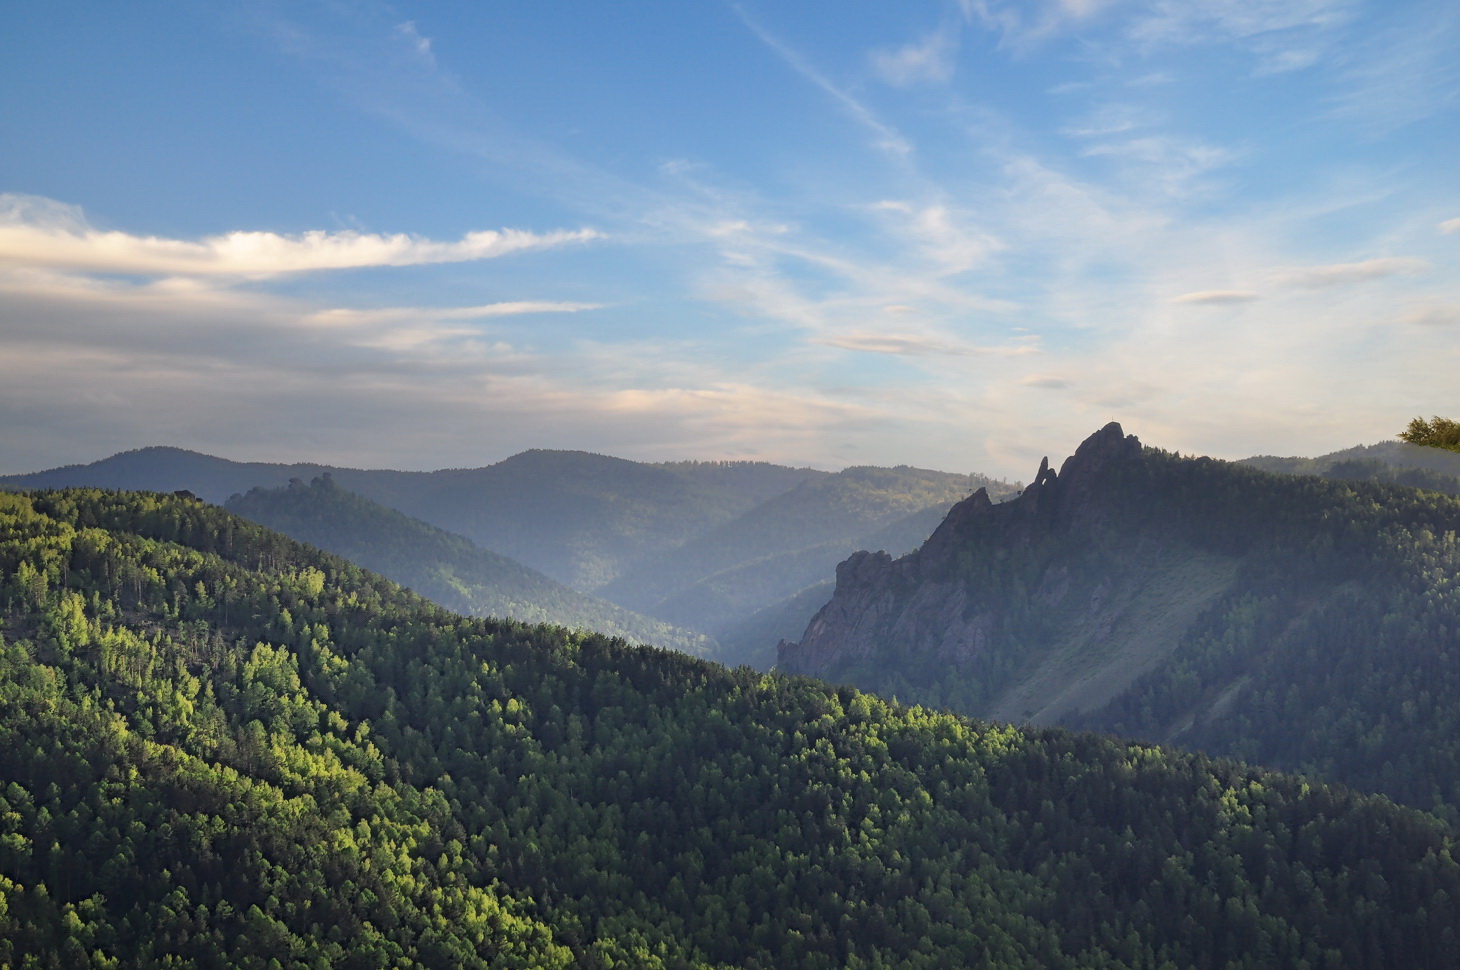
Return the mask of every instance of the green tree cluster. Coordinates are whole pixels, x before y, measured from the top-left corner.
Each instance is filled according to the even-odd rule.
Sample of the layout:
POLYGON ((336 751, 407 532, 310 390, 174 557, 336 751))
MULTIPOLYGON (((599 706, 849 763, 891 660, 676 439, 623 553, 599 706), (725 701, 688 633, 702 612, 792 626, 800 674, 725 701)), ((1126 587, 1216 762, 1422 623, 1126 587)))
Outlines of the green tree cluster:
POLYGON ((984 966, 1077 968, 1446 967, 1460 966, 1460 876, 1450 832, 1440 821, 1375 797, 1193 755, 1057 730, 1023 731, 888 703, 855 690, 739 669, 561 628, 456 616, 342 560, 185 497, 78 490, 0 496, 0 967, 338 967, 839 968, 984 966))
POLYGON ((1452 420, 1436 416, 1428 421, 1419 416, 1412 420, 1406 429, 1397 436, 1406 442, 1460 452, 1460 424, 1452 420))

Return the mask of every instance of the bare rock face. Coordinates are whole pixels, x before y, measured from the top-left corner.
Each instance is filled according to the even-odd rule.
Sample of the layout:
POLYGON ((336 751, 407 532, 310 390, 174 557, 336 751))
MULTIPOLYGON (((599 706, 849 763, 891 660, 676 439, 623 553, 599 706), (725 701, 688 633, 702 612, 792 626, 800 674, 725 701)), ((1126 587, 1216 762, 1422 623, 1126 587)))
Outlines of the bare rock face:
MULTIPOLYGON (((995 506, 983 488, 955 506, 921 549, 895 560, 883 552, 858 552, 837 567, 835 595, 812 620, 798 643, 782 641, 778 648, 778 670, 816 676, 866 660, 890 644, 904 644, 960 667, 981 656, 998 627, 999 618, 991 608, 978 606, 976 592, 961 576, 966 557, 993 550, 1004 556, 1033 546, 1053 531, 1069 532, 1098 524, 1102 473, 1113 464, 1141 460, 1142 447, 1136 436, 1128 436, 1113 422, 1087 439, 1056 473, 1045 458, 1030 485, 1015 499, 995 506)), ((1053 608, 1066 596, 1070 583, 1068 573, 1054 567, 1038 581, 1038 595, 1053 608)))

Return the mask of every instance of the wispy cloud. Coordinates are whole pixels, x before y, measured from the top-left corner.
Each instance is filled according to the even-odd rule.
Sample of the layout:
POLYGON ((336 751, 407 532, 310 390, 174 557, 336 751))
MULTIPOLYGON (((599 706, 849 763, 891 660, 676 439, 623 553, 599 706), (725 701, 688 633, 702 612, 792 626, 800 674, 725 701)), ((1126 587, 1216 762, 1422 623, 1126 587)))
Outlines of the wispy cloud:
POLYGON ((1050 38, 1092 21, 1107 10, 1119 6, 1124 0, 960 0, 961 7, 968 18, 1001 35, 1001 44, 1016 50, 1029 49, 1050 38))
POLYGON ((1182 194, 1189 190, 1192 180, 1214 169, 1230 163, 1235 157, 1233 151, 1220 147, 1167 135, 1147 135, 1121 140, 1111 140, 1088 146, 1082 153, 1088 156, 1112 158, 1147 172, 1157 185, 1170 194, 1182 194))
POLYGON ((1024 386, 1047 390, 1061 390, 1070 388, 1074 382, 1066 378, 1052 375, 1040 374, 1034 374, 1022 378, 1019 383, 1024 386))
POLYGON ((432 68, 436 66, 435 58, 431 46, 431 40, 419 34, 414 21, 406 21, 395 26, 394 33, 401 38, 410 50, 432 68))
POLYGON ((1412 276, 1427 272, 1432 265, 1424 259, 1390 257, 1355 262, 1299 267, 1277 273, 1276 281, 1281 285, 1312 289, 1319 289, 1361 282, 1399 275, 1412 276))
POLYGON ((1460 232, 1460 218, 1453 218, 1440 223, 1439 228, 1440 233, 1449 234, 1460 232))
POLYGON ((1403 317, 1401 322, 1408 324, 1430 327, 1439 327, 1460 326, 1460 305, 1434 305, 1420 308, 1413 311, 1403 317))
POLYGON ((1317 63, 1328 47, 1327 36, 1351 20, 1360 0, 963 0, 962 5, 970 19, 1000 34, 1002 45, 1022 53, 1061 36, 1113 26, 1117 35, 1145 50, 1221 43, 1236 44, 1258 58, 1257 74, 1273 74, 1300 69, 1317 63))
POLYGON ((1122 103, 1111 103, 1098 106, 1086 117, 1062 130, 1067 136, 1078 139, 1095 139, 1124 134, 1140 128, 1148 128, 1158 124, 1164 120, 1164 116, 1145 106, 1122 103))
POLYGON ((879 120, 869 108, 819 71, 801 54, 764 28, 741 6, 735 4, 734 9, 748 29, 797 73, 827 94, 855 121, 873 134, 877 148, 903 158, 913 152, 913 144, 893 127, 879 120))
POLYGON ((1375 132, 1387 132, 1460 107, 1460 61, 1454 54, 1460 47, 1460 13, 1453 3, 1442 1, 1394 5, 1396 17, 1387 28, 1372 33, 1355 44, 1339 77, 1340 92, 1331 100, 1333 116, 1356 122, 1375 132))
POLYGON ((1169 302, 1181 304, 1216 305, 1227 305, 1253 302, 1259 299, 1259 295, 1255 292, 1246 290, 1203 290, 1186 293, 1173 298, 1169 302))
POLYGON ((603 308, 604 304, 554 301, 506 301, 492 304, 464 307, 389 307, 365 309, 335 308, 314 312, 305 317, 305 323, 330 327, 349 327, 408 321, 431 320, 436 321, 471 320, 530 314, 557 313, 573 313, 603 308))
POLYGON ((985 262, 990 255, 1004 248, 1004 244, 995 236, 972 221, 943 203, 919 205, 905 201, 885 200, 873 205, 872 210, 896 216, 895 231, 915 245, 920 253, 943 274, 955 274, 967 271, 985 262))
POLYGON ((918 84, 945 84, 953 78, 959 46, 959 28, 957 22, 951 22, 924 36, 919 42, 892 49, 874 50, 870 56, 873 69, 885 82, 897 87, 906 87, 918 84))
POLYGON ((26 196, 4 195, 0 197, 0 263, 68 268, 93 272, 153 275, 271 277, 312 271, 470 261, 594 240, 601 236, 593 229, 563 230, 542 234, 512 229, 471 232, 455 242, 442 242, 405 234, 382 235, 351 231, 331 232, 320 230, 291 235, 260 231, 235 231, 194 241, 99 230, 88 225, 79 209, 65 209, 50 199, 38 204, 26 196))
POLYGON ((1003 346, 984 347, 933 338, 923 334, 897 333, 852 332, 818 337, 815 342, 823 345, 861 352, 900 356, 1026 356, 1040 353, 1037 341, 1019 342, 1003 346))
POLYGON ((1138 39, 1174 44, 1204 43, 1216 38, 1245 39, 1308 28, 1329 29, 1342 25, 1352 18, 1358 5, 1357 0, 1154 0, 1148 3, 1138 4, 1131 28, 1132 35, 1138 39))

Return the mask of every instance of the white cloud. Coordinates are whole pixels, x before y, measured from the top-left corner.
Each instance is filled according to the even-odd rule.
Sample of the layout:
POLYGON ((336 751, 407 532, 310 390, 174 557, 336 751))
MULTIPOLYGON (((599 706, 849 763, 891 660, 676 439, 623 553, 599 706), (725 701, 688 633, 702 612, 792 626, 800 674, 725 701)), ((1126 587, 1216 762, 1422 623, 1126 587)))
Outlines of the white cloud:
POLYGON ((1440 223, 1439 227, 1440 233, 1449 234, 1460 232, 1460 218, 1453 218, 1440 223))
POLYGON ((1246 290, 1204 290, 1186 293, 1173 298, 1169 302, 1181 304, 1224 305, 1246 303, 1259 299, 1259 295, 1255 292, 1246 290))
POLYGON ((435 68, 435 59, 431 47, 431 40, 419 34, 414 21, 406 21, 395 26, 394 30, 395 34, 401 37, 411 51, 431 67, 435 68))
POLYGON ((987 28, 1000 34, 1002 44, 1018 49, 1031 47, 1049 38, 1091 21, 1108 9, 1119 6, 1123 0, 959 0, 967 19, 979 21, 987 28))
POLYGON ((1405 316, 1401 322, 1408 324, 1429 327, 1444 327, 1460 325, 1460 305, 1441 305, 1437 304, 1415 310, 1405 316))
POLYGON ((328 327, 351 327, 426 320, 438 321, 483 319, 495 317, 547 313, 572 313, 603 308, 604 304, 554 301, 507 301, 492 304, 463 307, 389 307, 366 309, 334 308, 313 313, 304 318, 306 323, 328 327))
POLYGON ((98 230, 87 223, 80 210, 50 200, 0 194, 0 264, 40 266, 106 273, 263 278, 309 271, 470 261, 594 240, 602 237, 591 228, 540 234, 513 229, 474 231, 453 242, 442 242, 405 234, 381 235, 351 231, 329 232, 320 230, 291 235, 259 231, 237 231, 193 241, 98 230))
POLYGON ((873 211, 896 214, 896 231, 915 245, 922 256, 937 267, 941 274, 954 274, 964 272, 985 262, 991 254, 1004 248, 1003 243, 991 233, 970 225, 966 214, 953 211, 944 202, 919 206, 901 201, 884 201, 872 205, 873 211))
POLYGON ((905 87, 921 83, 945 84, 953 78, 959 43, 957 24, 949 24, 925 36, 919 43, 906 45, 892 50, 877 50, 870 55, 874 70, 886 82, 897 87, 905 87))
POLYGON ((1012 357, 1037 354, 1041 351, 1035 342, 1022 342, 996 347, 981 347, 915 333, 876 333, 863 331, 822 336, 814 341, 819 344, 853 351, 900 356, 979 356, 991 355, 1012 357))
POLYGON ((1019 383, 1024 386, 1047 390, 1057 390, 1066 389, 1072 386, 1072 380, 1052 375, 1037 374, 1024 377, 1019 383))
POLYGON ((1363 261, 1292 268, 1279 273, 1277 279, 1278 284, 1308 289, 1319 289, 1378 279, 1398 275, 1417 275, 1430 270, 1430 263, 1423 259, 1390 257, 1363 261))

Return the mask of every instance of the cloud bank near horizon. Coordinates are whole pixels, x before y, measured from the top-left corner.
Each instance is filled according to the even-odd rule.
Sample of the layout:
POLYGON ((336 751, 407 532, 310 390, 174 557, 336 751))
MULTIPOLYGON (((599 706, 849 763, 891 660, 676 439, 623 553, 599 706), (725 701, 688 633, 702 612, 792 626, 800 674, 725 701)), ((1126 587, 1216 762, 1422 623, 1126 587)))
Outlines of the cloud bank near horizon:
MULTIPOLYGON (((1369 0, 1308 0, 1290 5, 1124 0, 929 3, 897 11, 853 3, 835 37, 787 8, 746 0, 728 9, 588 11, 582 36, 559 38, 541 17, 491 26, 475 10, 402 12, 389 5, 256 10, 209 39, 242 64, 290 64, 288 97, 255 106, 272 121, 267 142, 238 135, 247 114, 191 119, 177 138, 130 118, 154 140, 122 141, 126 117, 58 167, 41 134, 19 129, 0 166, 0 382, 8 472, 89 459, 139 444, 170 443, 243 457, 422 467, 486 463, 527 447, 583 448, 638 458, 753 458, 829 467, 903 463, 1017 477, 1113 418, 1155 445, 1214 454, 1312 453, 1388 437, 1414 413, 1443 410, 1460 364, 1454 336, 1460 297, 1460 194, 1442 160, 1453 145, 1453 76, 1438 53, 1458 34, 1437 3, 1397 12, 1369 0), (149 167, 120 172, 130 153, 149 167)), ((155 11, 135 22, 102 16, 92 53, 123 88, 143 72, 165 88, 181 68, 102 35, 182 29, 155 11)), ((40 54, 35 100, 96 97, 87 79, 46 75, 40 54)), ((272 97, 212 76, 192 79, 216 100, 272 97)))

